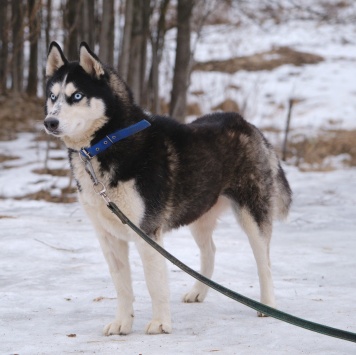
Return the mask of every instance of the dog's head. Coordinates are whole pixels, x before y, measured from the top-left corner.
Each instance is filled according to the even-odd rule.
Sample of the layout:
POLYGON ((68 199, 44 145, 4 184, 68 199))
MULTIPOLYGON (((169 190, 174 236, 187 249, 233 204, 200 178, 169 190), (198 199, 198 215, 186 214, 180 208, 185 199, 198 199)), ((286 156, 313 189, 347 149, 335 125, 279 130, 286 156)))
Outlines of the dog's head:
POLYGON ((60 47, 56 42, 52 42, 49 49, 46 70, 47 81, 46 94, 46 116, 44 123, 46 132, 63 139, 67 146, 74 149, 78 149, 89 144, 95 133, 101 128, 116 114, 124 116, 123 109, 129 107, 132 97, 125 83, 110 69, 103 65, 99 59, 84 42, 79 47, 79 62, 69 62, 64 55, 60 47))

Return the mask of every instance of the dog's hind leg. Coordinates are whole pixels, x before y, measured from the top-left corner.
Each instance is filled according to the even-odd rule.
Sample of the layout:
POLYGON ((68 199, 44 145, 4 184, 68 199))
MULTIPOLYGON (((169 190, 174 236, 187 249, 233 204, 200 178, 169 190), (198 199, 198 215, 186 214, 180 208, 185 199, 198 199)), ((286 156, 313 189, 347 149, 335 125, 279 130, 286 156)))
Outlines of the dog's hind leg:
MULTIPOLYGON (((276 306, 271 269, 269 247, 270 249, 270 244, 272 229, 272 222, 269 222, 268 219, 259 225, 253 216, 248 210, 247 208, 240 208, 233 203, 232 205, 238 221, 248 237, 256 261, 260 286, 260 298, 261 302, 269 306, 274 307, 276 306)), ((258 316, 263 316, 265 315, 258 312, 258 316)))
MULTIPOLYGON (((147 287, 151 297, 152 303, 152 319, 147 326, 145 330, 147 334, 152 334, 171 333, 172 329, 171 322, 169 284, 166 263, 164 257, 144 241, 138 240, 136 244, 138 250, 143 264, 144 271, 147 287)), ((160 231, 155 234, 156 242, 163 247, 163 240, 160 231)))
POLYGON ((116 316, 114 320, 105 326, 103 331, 105 335, 125 335, 131 332, 134 316, 133 304, 134 298, 132 287, 131 276, 128 254, 128 243, 117 238, 107 234, 99 235, 99 240, 105 258, 108 264, 112 279, 116 289, 118 302, 116 316))
MULTIPOLYGON (((200 273, 207 278, 211 279, 213 273, 215 260, 215 254, 216 248, 212 236, 216 223, 217 218, 226 207, 228 207, 228 200, 224 197, 220 197, 218 201, 210 210, 189 226, 193 236, 200 250, 200 273)), ((208 286, 198 281, 196 281, 192 289, 183 297, 183 301, 187 303, 198 302, 202 302, 206 297, 208 290, 208 286)))

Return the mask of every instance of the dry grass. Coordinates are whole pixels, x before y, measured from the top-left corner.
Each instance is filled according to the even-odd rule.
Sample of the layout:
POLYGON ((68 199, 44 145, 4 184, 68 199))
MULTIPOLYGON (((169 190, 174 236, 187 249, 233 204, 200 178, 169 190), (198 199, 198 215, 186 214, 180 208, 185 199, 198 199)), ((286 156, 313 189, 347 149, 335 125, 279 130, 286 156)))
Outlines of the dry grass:
POLYGON ((227 98, 219 104, 211 108, 214 111, 234 112, 241 112, 240 108, 237 102, 229 98, 227 98))
POLYGON ((4 141, 16 139, 17 133, 20 132, 35 132, 36 130, 35 123, 44 119, 44 101, 40 98, 30 98, 25 96, 13 95, 0 95, 0 123, 1 127, 0 134, 0 140, 4 141))
POLYGON ((194 65, 193 70, 204 71, 214 71, 228 73, 232 74, 240 70, 253 71, 268 70, 272 70, 282 65, 289 64, 297 66, 301 66, 305 64, 315 64, 323 61, 323 57, 313 54, 294 50, 288 47, 279 47, 266 52, 259 53, 252 55, 239 57, 223 60, 216 60, 205 62, 198 62, 194 65))
POLYGON ((67 176, 69 177, 70 175, 71 174, 69 169, 55 169, 43 168, 41 169, 37 169, 31 170, 35 173, 40 175, 44 175, 48 174, 48 175, 64 177, 67 176))
POLYGON ((0 163, 2 163, 7 161, 16 160, 20 158, 18 156, 14 156, 8 155, 0 154, 0 163))
POLYGON ((200 105, 198 103, 194 102, 193 103, 189 103, 187 104, 186 113, 187 116, 200 116, 202 115, 202 111, 200 105))
POLYGON ((50 191, 51 190, 44 190, 42 189, 37 192, 28 194, 25 195, 20 197, 16 197, 15 199, 20 200, 43 200, 48 202, 61 203, 72 203, 77 201, 77 199, 75 195, 76 189, 77 188, 65 188, 61 189, 61 195, 52 195, 50 191))
POLYGON ((356 130, 329 130, 320 132, 320 134, 315 137, 297 136, 292 136, 288 145, 288 159, 294 158, 297 166, 305 163, 313 167, 313 170, 317 169, 326 170, 333 170, 332 166, 325 165, 325 159, 329 157, 345 154, 350 158, 344 163, 350 166, 356 166, 356 130))

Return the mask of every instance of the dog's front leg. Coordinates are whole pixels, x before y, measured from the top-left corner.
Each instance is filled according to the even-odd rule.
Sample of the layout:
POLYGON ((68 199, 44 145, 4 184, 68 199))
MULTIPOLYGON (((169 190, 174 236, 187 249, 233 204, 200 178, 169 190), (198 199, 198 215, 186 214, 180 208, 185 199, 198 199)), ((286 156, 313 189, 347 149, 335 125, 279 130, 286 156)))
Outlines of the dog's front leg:
MULTIPOLYGON (((171 323, 170 306, 170 299, 168 277, 166 263, 164 257, 145 242, 140 240, 136 242, 136 244, 142 260, 146 282, 152 301, 152 319, 147 326, 145 330, 147 334, 153 334, 170 333, 172 329, 171 323)), ((162 235, 158 235, 156 241, 163 247, 162 235)))
POLYGON ((128 243, 110 235, 100 235, 99 240, 105 257, 108 264, 112 279, 116 289, 118 305, 115 319, 104 327, 104 334, 108 336, 116 334, 121 335, 125 335, 131 332, 133 322, 134 314, 133 306, 134 298, 132 287, 130 266, 128 256, 128 243))

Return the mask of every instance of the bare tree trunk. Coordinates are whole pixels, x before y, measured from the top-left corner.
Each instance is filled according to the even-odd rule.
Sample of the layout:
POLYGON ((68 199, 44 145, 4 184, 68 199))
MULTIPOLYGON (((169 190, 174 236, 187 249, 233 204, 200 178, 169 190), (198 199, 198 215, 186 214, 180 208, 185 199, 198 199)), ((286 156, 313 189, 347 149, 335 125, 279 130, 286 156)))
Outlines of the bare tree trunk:
POLYGON ((170 0, 161 0, 160 7, 160 14, 158 22, 156 26, 156 31, 151 30, 151 36, 152 56, 152 60, 148 84, 148 105, 151 111, 157 114, 161 113, 160 112, 159 97, 159 66, 162 58, 162 54, 164 45, 164 39, 166 31, 166 14, 167 10, 170 0))
POLYGON ((46 47, 48 50, 50 43, 50 33, 52 25, 52 15, 51 17, 52 11, 52 0, 47 0, 47 7, 46 20, 45 35, 46 47))
POLYGON ((289 135, 291 116, 292 118, 292 111, 295 100, 294 102, 293 98, 290 98, 288 104, 288 111, 287 115, 285 131, 283 144, 282 149, 282 160, 285 161, 286 161, 287 155, 288 135, 289 135))
POLYGON ((147 53, 147 43, 149 27, 150 7, 150 2, 145 0, 133 0, 133 20, 130 45, 130 55, 128 76, 127 80, 128 84, 132 90, 134 96, 137 103, 141 105, 144 104, 146 91, 145 90, 146 55, 147 53))
POLYGON ((8 55, 9 29, 8 6, 8 2, 9 1, 5 0, 0 2, 0 41, 1 45, 0 58, 0 94, 6 93, 7 89, 8 63, 8 55))
POLYGON ((24 20, 25 6, 23 1, 11 1, 12 9, 12 36, 13 40, 12 61, 12 88, 13 92, 17 94, 22 93, 23 87, 24 57, 23 53, 24 35, 24 20))
POLYGON ((130 50, 131 38, 133 19, 133 9, 134 9, 132 0, 126 0, 125 7, 125 21, 124 30, 120 53, 118 66, 119 72, 123 80, 127 81, 128 77, 130 57, 130 50))
POLYGON ((37 92, 38 76, 38 41, 40 30, 39 21, 39 17, 40 9, 41 5, 40 0, 28 0, 28 16, 30 35, 30 50, 29 71, 27 87, 27 94, 30 96, 36 96, 37 92))
POLYGON ((141 53, 140 58, 141 56, 140 65, 140 97, 139 101, 141 105, 147 106, 147 84, 148 78, 146 78, 147 54, 147 45, 149 37, 149 28, 151 12, 150 2, 143 0, 142 9, 142 18, 141 41, 141 53))
MULTIPOLYGON (((41 51, 48 51, 51 39, 50 34, 50 33, 52 26, 52 0, 47 0, 45 6, 43 3, 42 8, 42 22, 44 18, 44 23, 45 41, 40 41, 41 45, 42 43, 41 51), (42 47, 44 46, 45 48, 42 47)), ((45 81, 46 75, 46 66, 42 64, 42 89, 43 93, 45 93, 46 87, 46 79, 45 81)), ((45 57, 44 58, 42 54, 41 60, 43 61, 45 57)))
POLYGON ((174 117, 181 122, 184 122, 186 111, 186 98, 189 80, 191 55, 190 42, 191 28, 190 21, 194 4, 194 0, 178 0, 177 23, 177 42, 173 84, 171 96, 170 115, 174 117))
POLYGON ((102 22, 100 35, 100 39, 99 44, 100 42, 99 55, 100 59, 105 63, 111 66, 113 65, 114 40, 114 0, 104 0, 102 6, 102 22))
POLYGON ((95 42, 95 30, 93 26, 95 23, 95 0, 83 0, 83 14, 81 30, 82 29, 81 37, 83 41, 87 42, 90 47, 90 48, 94 48, 95 42))
POLYGON ((79 47, 78 38, 78 16, 81 4, 81 1, 67 0, 66 2, 64 20, 64 27, 66 34, 64 43, 65 51, 68 55, 68 59, 73 60, 77 58, 78 52, 78 45, 79 47))

